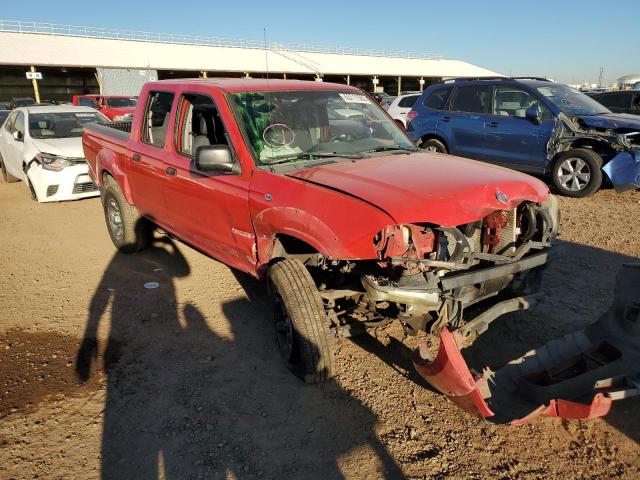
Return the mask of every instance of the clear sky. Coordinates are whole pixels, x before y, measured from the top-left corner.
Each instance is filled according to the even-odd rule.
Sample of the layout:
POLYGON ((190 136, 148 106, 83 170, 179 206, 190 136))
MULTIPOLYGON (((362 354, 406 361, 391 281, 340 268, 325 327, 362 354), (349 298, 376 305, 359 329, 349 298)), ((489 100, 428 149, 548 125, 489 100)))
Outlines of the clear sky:
POLYGON ((32 0, 20 2, 1 0, 0 19, 26 20, 174 33, 236 37, 261 40, 265 26, 270 41, 315 43, 365 48, 401 50, 441 54, 446 58, 464 60, 504 74, 546 76, 567 83, 597 82, 600 67, 604 67, 604 79, 607 84, 624 74, 640 72, 640 2, 636 0, 596 1, 589 0, 489 1, 381 1, 329 0, 270 1, 230 0, 112 0, 105 2, 32 0))

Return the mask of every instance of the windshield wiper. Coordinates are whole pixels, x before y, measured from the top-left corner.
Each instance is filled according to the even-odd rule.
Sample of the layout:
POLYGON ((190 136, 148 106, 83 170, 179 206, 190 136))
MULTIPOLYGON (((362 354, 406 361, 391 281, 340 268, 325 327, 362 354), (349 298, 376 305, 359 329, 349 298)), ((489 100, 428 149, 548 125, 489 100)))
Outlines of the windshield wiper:
POLYGON ((370 153, 390 151, 401 151, 407 153, 411 152, 415 152, 417 150, 414 148, 409 148, 403 147, 399 145, 396 145, 392 146, 380 146, 373 149, 361 152, 362 153, 370 153))
POLYGON ((329 158, 336 158, 359 159, 363 158, 362 155, 354 153, 341 153, 319 152, 306 152, 300 154, 279 156, 273 157, 266 161, 261 161, 265 165, 275 165, 298 160, 311 160, 329 158))

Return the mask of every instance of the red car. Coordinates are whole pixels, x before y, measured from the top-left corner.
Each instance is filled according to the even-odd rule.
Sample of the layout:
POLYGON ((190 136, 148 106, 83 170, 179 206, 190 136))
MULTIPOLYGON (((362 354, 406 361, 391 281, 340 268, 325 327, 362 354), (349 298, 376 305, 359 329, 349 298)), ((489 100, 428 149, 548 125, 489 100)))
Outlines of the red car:
POLYGON ((131 121, 137 105, 137 97, 133 96, 114 96, 92 95, 74 95, 72 99, 72 105, 88 106, 96 109, 111 120, 116 121, 131 121))
MULTIPOLYGON (((195 79, 152 82, 145 85, 132 123, 109 126, 91 124, 84 130, 83 143, 90 174, 101 189, 107 227, 114 245, 123 252, 136 252, 148 246, 156 226, 228 265, 267 280, 272 295, 278 344, 290 370, 310 383, 324 381, 333 374, 331 335, 349 335, 399 319, 409 334, 444 335, 465 325, 465 342, 482 333, 500 314, 528 307, 528 298, 519 296, 536 290, 560 221, 557 203, 543 182, 519 172, 466 159, 418 150, 409 138, 367 94, 350 86, 316 82, 246 79, 195 79), (465 311, 472 307, 482 315, 468 321, 465 311)), ((445 393, 453 395, 460 382, 454 369, 437 369, 424 376, 445 393)), ((447 336, 442 345, 452 348, 447 336)))

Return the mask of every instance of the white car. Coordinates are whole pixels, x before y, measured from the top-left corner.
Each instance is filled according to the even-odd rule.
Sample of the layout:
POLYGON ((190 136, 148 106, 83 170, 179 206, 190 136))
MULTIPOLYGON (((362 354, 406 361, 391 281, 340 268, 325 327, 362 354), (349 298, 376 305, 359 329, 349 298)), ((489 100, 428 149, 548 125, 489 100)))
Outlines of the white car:
POLYGON ((11 113, 0 129, 0 165, 5 182, 22 180, 28 187, 34 200, 45 202, 80 199, 99 195, 98 187, 94 184, 89 176, 82 145, 83 124, 90 122, 105 123, 109 120, 93 108, 74 106, 52 106, 19 107, 11 113))
POLYGON ((416 101, 420 98, 421 94, 419 91, 418 93, 404 94, 397 97, 392 102, 387 108, 388 114, 403 128, 407 127, 406 118, 408 113, 412 108, 416 101))

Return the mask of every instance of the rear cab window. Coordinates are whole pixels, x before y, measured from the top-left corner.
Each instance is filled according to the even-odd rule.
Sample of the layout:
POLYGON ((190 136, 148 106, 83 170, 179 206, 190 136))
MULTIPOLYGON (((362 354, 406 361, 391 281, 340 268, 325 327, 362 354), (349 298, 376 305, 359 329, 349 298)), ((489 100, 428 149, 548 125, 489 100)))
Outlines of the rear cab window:
POLYGON ((159 91, 150 91, 144 113, 143 122, 140 135, 141 142, 161 148, 165 146, 165 141, 169 123, 169 119, 173 102, 175 95, 173 92, 159 91))
POLYGON ((487 114, 491 112, 491 105, 492 87, 489 85, 475 85, 473 86, 462 86, 456 87, 452 95, 450 107, 451 112, 470 113, 487 114))
POLYGON ((423 103, 424 107, 434 110, 444 110, 446 102, 451 92, 452 87, 446 87, 437 89, 428 96, 423 103))

